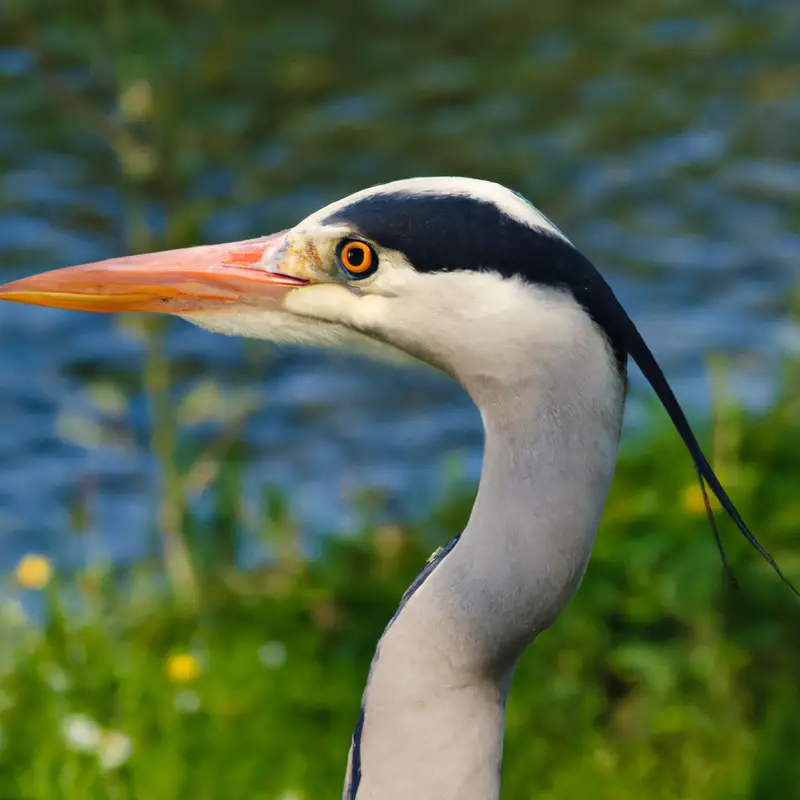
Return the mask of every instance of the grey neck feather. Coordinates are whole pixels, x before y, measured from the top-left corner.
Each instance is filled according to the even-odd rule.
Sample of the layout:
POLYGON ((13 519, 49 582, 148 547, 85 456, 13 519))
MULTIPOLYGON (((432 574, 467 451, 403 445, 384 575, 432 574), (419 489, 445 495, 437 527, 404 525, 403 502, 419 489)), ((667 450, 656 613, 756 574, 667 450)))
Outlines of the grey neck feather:
POLYGON ((589 322, 575 333, 576 340, 540 347, 533 360, 500 383, 484 366, 452 365, 482 412, 486 439, 481 481, 473 512, 460 539, 403 607, 380 641, 364 696, 359 748, 360 772, 356 794, 346 788, 344 797, 360 800, 495 800, 499 797, 505 702, 513 670, 522 651, 553 621, 577 589, 586 568, 615 465, 624 401, 624 384, 605 341, 589 322))

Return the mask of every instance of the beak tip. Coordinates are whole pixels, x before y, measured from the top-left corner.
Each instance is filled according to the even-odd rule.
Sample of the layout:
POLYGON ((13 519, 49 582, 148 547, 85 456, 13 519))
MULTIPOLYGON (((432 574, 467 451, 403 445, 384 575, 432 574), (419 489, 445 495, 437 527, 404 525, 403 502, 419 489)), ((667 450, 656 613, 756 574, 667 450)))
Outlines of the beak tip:
POLYGON ((103 313, 142 311, 175 314, 185 310, 214 309, 250 300, 271 303, 306 281, 296 277, 275 273, 260 267, 265 258, 274 256, 284 245, 286 236, 284 232, 252 240, 138 255, 53 270, 0 285, 0 300, 42 306, 103 313))

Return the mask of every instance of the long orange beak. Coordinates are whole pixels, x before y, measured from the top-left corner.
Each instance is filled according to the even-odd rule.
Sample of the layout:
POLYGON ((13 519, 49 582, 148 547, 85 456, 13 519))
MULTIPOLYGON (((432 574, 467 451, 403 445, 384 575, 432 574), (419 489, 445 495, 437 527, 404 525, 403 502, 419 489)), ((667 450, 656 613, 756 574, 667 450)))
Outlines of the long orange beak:
POLYGON ((293 288, 304 285, 307 281, 277 272, 286 248, 286 231, 274 235, 244 241, 137 255, 59 269, 12 282, 0 287, 0 299, 36 305, 94 312, 144 311, 148 312, 175 313, 220 307, 244 301, 255 302, 278 299, 293 288))

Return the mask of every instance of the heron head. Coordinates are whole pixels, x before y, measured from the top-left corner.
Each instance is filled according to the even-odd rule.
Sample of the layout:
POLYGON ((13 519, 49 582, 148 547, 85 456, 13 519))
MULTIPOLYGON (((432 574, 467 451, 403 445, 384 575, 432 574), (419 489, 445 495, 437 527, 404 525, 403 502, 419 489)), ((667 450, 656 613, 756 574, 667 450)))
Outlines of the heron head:
POLYGON ((618 366, 624 366, 624 355, 594 296, 606 286, 595 270, 548 219, 519 195, 495 183, 465 178, 414 178, 359 191, 316 212, 285 232, 245 241, 132 256, 52 271, 0 287, 0 299, 94 312, 146 311, 177 315, 212 331, 240 336, 362 350, 389 359, 415 359, 438 366, 468 385, 476 376, 506 382, 535 370, 536 354, 552 354, 548 369, 556 363, 569 370, 572 357, 587 347, 616 354, 618 366))

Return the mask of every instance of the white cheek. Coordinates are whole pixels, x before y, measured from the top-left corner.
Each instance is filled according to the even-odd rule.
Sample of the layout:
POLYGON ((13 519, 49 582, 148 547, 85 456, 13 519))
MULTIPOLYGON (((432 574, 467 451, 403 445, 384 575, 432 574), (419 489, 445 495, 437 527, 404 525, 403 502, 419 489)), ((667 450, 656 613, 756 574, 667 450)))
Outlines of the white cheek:
MULTIPOLYGON (((307 345, 321 347, 343 348, 391 363, 400 364, 420 363, 404 352, 337 323, 281 311, 257 309, 247 309, 240 307, 234 312, 227 310, 209 310, 193 312, 181 315, 187 321, 211 332, 240 337, 268 340, 279 343, 307 345)), ((296 298, 292 301, 308 312, 311 304, 307 306, 296 298)), ((325 287, 309 287, 303 291, 325 287)))
POLYGON ((303 316, 311 316, 320 319, 332 320, 340 318, 345 308, 347 308, 352 295, 348 290, 341 286, 334 284, 325 283, 294 289, 285 296, 283 303, 284 307, 288 312, 303 316))
POLYGON ((358 329, 367 330, 373 327, 376 320, 381 318, 385 298, 379 295, 358 294, 343 286, 332 284, 321 284, 292 290, 284 300, 284 308, 293 314, 345 325, 358 329))
POLYGON ((282 311, 266 311, 259 309, 248 310, 240 307, 234 313, 224 310, 211 310, 199 311, 181 315, 187 321, 211 332, 247 338, 263 339, 283 343, 325 345, 336 345, 342 337, 340 330, 324 322, 316 322, 298 318, 282 311))
POLYGON ((382 273, 377 275, 369 290, 375 294, 393 297, 413 295, 418 289, 418 284, 422 284, 421 276, 405 264, 393 265, 382 273))

